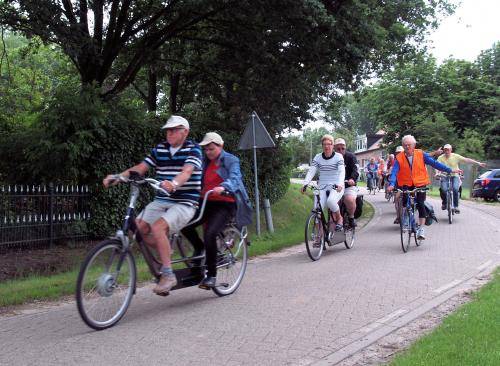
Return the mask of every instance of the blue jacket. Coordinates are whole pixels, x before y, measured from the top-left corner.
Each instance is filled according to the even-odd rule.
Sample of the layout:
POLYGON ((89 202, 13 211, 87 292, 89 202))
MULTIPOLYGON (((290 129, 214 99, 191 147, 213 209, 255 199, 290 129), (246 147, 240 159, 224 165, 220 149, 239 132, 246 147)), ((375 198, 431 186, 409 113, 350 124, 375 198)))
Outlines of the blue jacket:
MULTIPOLYGON (((237 209, 236 216, 236 223, 239 229, 243 226, 248 225, 252 222, 252 208, 248 194, 244 186, 240 169, 240 163, 238 158, 232 154, 231 154, 223 150, 218 158, 219 168, 216 173, 225 181, 220 185, 235 196, 237 209)), ((205 173, 210 161, 204 156, 203 173, 205 173)))

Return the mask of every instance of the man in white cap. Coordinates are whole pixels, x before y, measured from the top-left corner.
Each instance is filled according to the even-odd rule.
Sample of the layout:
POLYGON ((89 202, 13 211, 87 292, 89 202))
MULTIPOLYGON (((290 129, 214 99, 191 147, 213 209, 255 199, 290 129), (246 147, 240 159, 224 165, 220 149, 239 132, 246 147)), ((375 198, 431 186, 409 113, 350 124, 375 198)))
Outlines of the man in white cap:
MULTIPOLYGON (((466 158, 458 154, 452 152, 452 146, 449 144, 445 144, 443 147, 444 154, 439 157, 438 161, 454 170, 459 169, 459 164, 462 163, 472 164, 476 164, 482 167, 486 167, 486 164, 469 158, 466 158)), ((460 185, 460 178, 458 173, 452 174, 452 179, 453 201, 454 205, 453 209, 456 214, 460 213, 459 207, 459 195, 458 193, 460 185)), ((448 190, 448 180, 443 177, 440 182, 441 187, 440 191, 442 202, 442 209, 446 211, 447 205, 447 198, 446 193, 448 190)))
POLYGON ((343 155, 345 167, 345 188, 343 197, 347 210, 348 214, 349 226, 356 227, 356 222, 354 216, 356 209, 356 199, 358 191, 357 182, 359 175, 358 169, 359 165, 356 157, 353 153, 346 150, 346 141, 342 138, 337 138, 334 142, 334 147, 335 151, 343 155))
MULTIPOLYGON (((138 215, 137 224, 144 240, 147 244, 157 249, 162 263, 160 280, 153 290, 156 294, 165 295, 178 283, 171 266, 171 249, 168 237, 170 233, 180 231, 193 217, 198 206, 201 188, 202 160, 202 155, 200 146, 187 138, 189 133, 189 122, 181 116, 171 116, 163 127, 166 134, 166 141, 159 143, 142 162, 118 174, 127 177, 133 172, 143 175, 151 168, 156 168, 156 179, 160 181, 161 187, 171 194, 169 196, 159 193, 155 197, 154 201, 148 204, 143 212, 138 215)), ((103 181, 103 185, 107 187, 118 183, 116 175, 108 175, 103 181)))

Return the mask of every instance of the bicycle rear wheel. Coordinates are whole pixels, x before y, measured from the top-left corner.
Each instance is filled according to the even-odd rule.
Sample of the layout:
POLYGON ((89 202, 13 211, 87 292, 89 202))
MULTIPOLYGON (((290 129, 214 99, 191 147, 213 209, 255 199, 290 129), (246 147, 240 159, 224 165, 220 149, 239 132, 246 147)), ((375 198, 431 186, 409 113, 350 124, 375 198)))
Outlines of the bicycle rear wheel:
POLYGON ((448 218, 449 224, 452 224, 453 220, 453 196, 450 189, 448 189, 447 196, 447 204, 448 218))
POLYGON ((78 311, 83 321, 90 327, 97 330, 105 329, 114 325, 123 317, 129 306, 136 287, 136 267, 134 259, 130 252, 122 253, 122 246, 120 241, 116 239, 110 239, 100 243, 88 253, 81 266, 77 281, 76 296, 78 311))
POLYGON ((408 251, 411 240, 411 238, 412 232, 410 222, 411 224, 411 219, 409 210, 406 208, 404 208, 400 218, 400 228, 401 244, 403 252, 405 253, 408 251))
POLYGON ((355 234, 355 227, 351 227, 349 224, 349 220, 348 215, 347 213, 344 214, 344 218, 343 220, 344 224, 343 228, 345 237, 344 244, 347 249, 351 249, 352 248, 354 244, 355 234))
POLYGON ((217 267, 216 285, 212 290, 219 296, 224 296, 229 295, 236 291, 241 283, 245 273, 247 265, 248 250, 247 245, 247 233, 245 228, 241 231, 230 225, 218 236, 217 241, 218 248, 217 267))
POLYGON ((309 216, 306 222, 305 231, 305 241, 307 252, 310 258, 314 261, 319 260, 321 256, 324 249, 325 237, 321 216, 319 213, 313 212, 309 216))

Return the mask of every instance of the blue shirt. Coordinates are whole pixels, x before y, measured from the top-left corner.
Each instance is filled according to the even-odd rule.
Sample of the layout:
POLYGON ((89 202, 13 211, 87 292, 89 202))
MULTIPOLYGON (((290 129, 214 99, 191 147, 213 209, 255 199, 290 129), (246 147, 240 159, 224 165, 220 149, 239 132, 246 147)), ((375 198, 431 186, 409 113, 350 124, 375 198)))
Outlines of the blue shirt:
POLYGON ((170 152, 170 144, 163 142, 157 145, 144 160, 147 165, 156 169, 156 179, 160 181, 168 180, 171 181, 183 170, 184 165, 188 164, 193 165, 194 169, 190 178, 181 186, 176 189, 170 196, 166 196, 160 193, 156 194, 155 200, 166 202, 179 203, 194 207, 198 207, 201 189, 202 169, 202 154, 200 146, 188 138, 177 152, 173 156, 170 152))

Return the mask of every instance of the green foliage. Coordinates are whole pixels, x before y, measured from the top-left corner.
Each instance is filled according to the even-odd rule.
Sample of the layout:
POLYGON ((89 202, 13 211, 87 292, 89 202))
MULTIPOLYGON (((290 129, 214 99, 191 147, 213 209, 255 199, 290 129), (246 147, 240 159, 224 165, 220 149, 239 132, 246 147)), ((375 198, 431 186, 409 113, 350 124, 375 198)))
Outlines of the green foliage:
POLYGON ((484 125, 485 129, 484 138, 484 144, 486 151, 486 157, 489 159, 497 159, 500 155, 500 120, 498 118, 492 121, 487 121, 484 125))
POLYGON ((498 95, 500 74, 499 60, 500 49, 497 42, 492 49, 482 52, 475 63, 459 60, 450 59, 438 66, 434 57, 423 55, 397 65, 392 71, 385 74, 379 82, 354 95, 347 95, 339 101, 333 100, 327 108, 328 118, 339 126, 350 126, 357 129, 361 126, 369 133, 375 124, 386 132, 384 142, 389 150, 400 144, 400 138, 407 134, 414 134, 421 148, 433 150, 447 142, 460 147, 463 153, 480 159, 484 158, 485 150, 489 157, 494 158, 498 155, 498 129, 497 124, 500 99, 498 95))
POLYGON ((416 120, 417 124, 415 127, 413 135, 417 136, 417 140, 419 147, 427 151, 433 151, 446 144, 450 144, 455 146, 458 138, 450 121, 445 116, 442 112, 436 112, 431 117, 420 120, 422 121, 416 120))
POLYGON ((160 131, 161 123, 141 109, 142 104, 132 99, 118 98, 106 103, 102 102, 96 91, 90 88, 82 91, 79 85, 62 85, 56 93, 50 104, 40 115, 37 121, 30 127, 23 127, 0 136, 1 167, 6 173, 2 178, 11 183, 35 183, 60 182, 86 184, 93 186, 91 232, 97 236, 109 235, 118 227, 127 203, 128 191, 124 188, 102 190, 100 183, 107 174, 119 172, 141 161, 152 146, 163 138, 160 131))
MULTIPOLYGON (((257 165, 259 180, 259 187, 260 199, 268 198, 272 204, 283 198, 289 187, 290 183, 290 176, 292 168, 291 163, 292 152, 290 148, 280 144, 277 148, 257 149, 257 165)), ((253 150, 246 150, 241 155, 241 167, 245 185, 251 198, 252 202, 255 202, 253 150)))
POLYGON ((466 129, 463 134, 463 138, 458 141, 456 149, 456 152, 466 157, 478 160, 482 160, 485 155, 484 148, 484 141, 481 134, 477 131, 472 129, 466 129))
POLYGON ((500 355, 500 330, 496 327, 492 327, 498 320, 498 308, 500 304, 500 277, 498 269, 493 276, 492 280, 478 291, 473 294, 473 301, 462 306, 447 318, 430 334, 419 339, 407 350, 399 355, 391 362, 391 366, 438 365, 448 366, 463 365, 497 365, 500 355))

